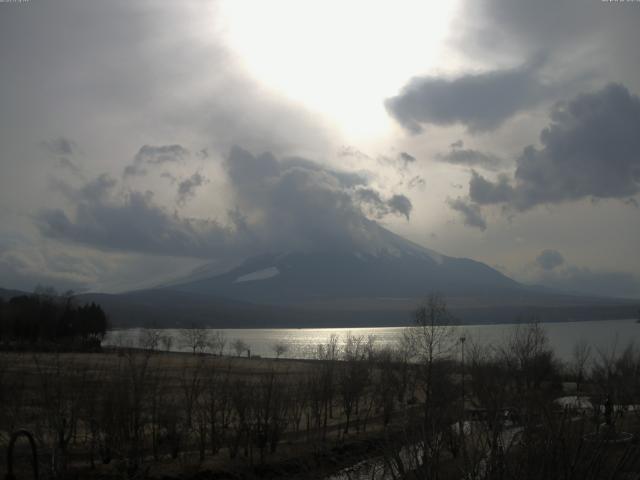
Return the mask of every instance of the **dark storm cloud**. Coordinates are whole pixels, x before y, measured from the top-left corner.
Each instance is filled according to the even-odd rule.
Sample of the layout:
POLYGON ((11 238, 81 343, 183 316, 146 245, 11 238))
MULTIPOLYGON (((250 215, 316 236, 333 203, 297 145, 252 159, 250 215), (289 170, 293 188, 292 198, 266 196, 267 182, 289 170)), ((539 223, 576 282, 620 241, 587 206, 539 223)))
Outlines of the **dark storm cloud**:
POLYGON ((126 194, 123 199, 87 197, 77 203, 75 211, 75 218, 71 219, 63 209, 44 209, 36 216, 36 222, 42 234, 51 238, 66 240, 107 250, 137 251, 152 254, 203 257, 207 257, 224 252, 232 252, 237 245, 232 229, 220 225, 214 221, 196 221, 179 217, 177 214, 172 214, 154 203, 152 194, 132 191, 126 194))
MULTIPOLYGON (((415 189, 423 190, 426 184, 425 179, 420 175, 415 174, 412 167, 417 162, 417 158, 407 152, 403 151, 396 155, 392 156, 382 155, 377 158, 377 161, 380 165, 392 167, 400 178, 395 187, 400 188, 405 187, 410 190, 415 189)), ((391 199, 386 203, 394 210, 408 218, 412 209, 412 205, 408 198, 402 195, 391 199)))
POLYGON ((73 173, 77 175, 81 175, 82 173, 82 169, 67 157, 63 157, 59 159, 58 164, 61 168, 67 169, 73 173))
POLYGON ((520 211, 529 209, 539 204, 558 203, 590 197, 597 199, 616 198, 625 199, 640 192, 640 99, 620 84, 610 84, 595 93, 581 94, 569 101, 556 104, 552 112, 550 125, 540 133, 541 148, 527 146, 517 161, 517 168, 512 182, 502 175, 497 182, 492 182, 474 172, 470 184, 470 198, 480 204, 506 203, 520 211))
POLYGON ((74 154, 77 148, 77 144, 73 140, 63 137, 59 137, 51 139, 40 142, 40 146, 50 153, 54 155, 65 156, 70 156, 74 154))
POLYGON ((399 94, 385 101, 386 110, 404 127, 412 133, 421 133, 425 124, 446 125, 463 124, 472 132, 477 132, 494 130, 509 118, 518 112, 531 107, 546 99, 553 88, 542 83, 538 78, 539 61, 535 61, 514 69, 490 71, 485 73, 463 75, 455 78, 431 77, 416 77, 403 87, 399 94))
POLYGON ((557 267, 561 266, 564 262, 564 258, 561 253, 556 250, 546 249, 541 252, 536 258, 536 264, 544 270, 552 270, 557 267))
POLYGON ((495 183, 486 179, 475 171, 471 171, 472 175, 469 185, 469 197, 475 202, 482 205, 503 203, 511 201, 515 195, 513 187, 510 185, 508 176, 504 174, 500 175, 495 183))
MULTIPOLYGON (((256 155, 235 146, 222 164, 228 176, 236 208, 228 213, 224 224, 213 220, 196 220, 182 217, 176 212, 172 213, 157 204, 152 193, 133 191, 118 195, 115 180, 103 174, 77 190, 61 182, 56 187, 74 201, 75 209, 72 215, 61 209, 44 209, 36 217, 36 223, 45 236, 106 249, 142 252, 155 254, 209 258, 224 256, 244 256, 266 251, 279 251, 289 249, 350 249, 369 241, 375 225, 364 213, 362 206, 371 207, 375 219, 392 214, 409 217, 412 202, 402 194, 385 199, 376 191, 366 186, 366 180, 357 175, 333 170, 301 158, 278 159, 271 153, 256 155)), ((194 190, 207 180, 197 173, 181 184, 185 201, 194 190)))
POLYGON ((123 176, 143 175, 147 173, 145 166, 152 165, 160 165, 170 163, 177 163, 182 161, 189 155, 189 151, 180 145, 176 144, 172 145, 165 145, 159 146, 145 145, 141 147, 134 157, 133 162, 124 168, 123 176))
POLYGON ((399 214, 404 216, 408 221, 412 208, 412 203, 406 196, 397 194, 386 200, 382 198, 380 193, 370 188, 362 188, 355 191, 355 199, 366 207, 367 210, 376 218, 380 219, 389 214, 399 214))
POLYGON ((436 155, 436 159, 443 162, 455 165, 478 167, 490 170, 497 170, 504 166, 504 161, 499 157, 493 154, 472 149, 452 148, 449 152, 436 155))
POLYGON ((199 171, 178 183, 177 202, 180 205, 184 205, 187 201, 195 196, 196 190, 207 182, 207 178, 203 176, 199 171))
POLYGON ((410 216, 413 206, 409 198, 404 195, 400 194, 395 194, 386 202, 389 208, 391 213, 395 213, 403 215, 409 221, 410 216))
POLYGON ((372 189, 368 188, 362 188, 357 190, 355 196, 357 200, 373 209, 377 216, 382 217, 386 211, 386 203, 382 199, 380 193, 372 189))
MULTIPOLYGON (((457 40, 458 46, 470 55, 481 53, 493 55, 497 52, 530 55, 542 49, 551 52, 555 51, 561 54, 566 50, 575 53, 577 49, 604 38, 617 48, 625 46, 621 39, 633 40, 640 12, 631 2, 619 8, 610 2, 585 2, 578 0, 569 1, 541 0, 533 2, 516 2, 509 0, 476 0, 465 3, 466 15, 458 22, 459 33, 457 40)), ((636 50, 632 42, 626 45, 625 54, 636 50)), ((628 61, 633 61, 625 55, 628 61)))
POLYGON ((86 182, 79 188, 75 188, 65 181, 55 177, 50 177, 50 188, 63 194, 66 198, 72 202, 84 202, 88 201, 95 202, 101 202, 110 196, 118 182, 107 174, 102 174, 86 182))
POLYGON ((621 198, 636 194, 640 185, 640 99, 620 84, 611 84, 596 93, 580 95, 569 102, 556 105, 551 116, 551 125, 542 132, 540 138, 543 148, 527 147, 519 159, 515 177, 523 196, 521 205, 524 209, 538 203, 577 199, 588 196, 600 198, 621 198))
POLYGON ((144 168, 139 165, 133 164, 132 165, 128 165, 124 168, 123 173, 123 177, 131 176, 135 176, 146 175, 148 170, 144 168))
POLYGON ((269 152, 256 156, 241 148, 233 147, 224 165, 234 186, 235 199, 240 209, 251 217, 251 212, 256 212, 261 220, 252 225, 255 235, 274 248, 286 246, 290 248, 350 249, 364 241, 371 229, 372 222, 363 214, 357 192, 367 189, 367 205, 377 205, 387 209, 387 213, 407 215, 409 211, 407 203, 397 199, 390 203, 384 201, 379 193, 367 186, 366 179, 356 174, 341 172, 298 158, 279 161, 269 152))
POLYGON ((161 173, 160 177, 162 178, 166 178, 171 184, 175 184, 177 181, 177 180, 176 176, 169 172, 165 171, 161 173))
MULTIPOLYGON (((246 247, 245 239, 238 235, 232 216, 228 215, 226 226, 214 220, 185 218, 157 204, 151 191, 123 191, 117 188, 119 182, 107 174, 102 174, 76 188, 59 179, 52 179, 52 187, 63 194, 74 207, 71 214, 61 208, 43 208, 35 215, 34 221, 43 236, 106 250, 114 250, 149 254, 206 258, 225 253, 232 254, 246 247)), ((192 191, 196 186, 192 185, 183 192, 186 200, 190 187, 192 191)), ((201 181, 197 177, 193 183, 201 181)))
POLYGON ((351 244, 351 232, 361 227, 364 217, 354 203, 349 189, 344 187, 343 180, 319 166, 309 167, 305 162, 295 161, 289 164, 281 164, 270 152, 256 156, 238 147, 234 147, 227 158, 225 166, 235 191, 235 199, 241 212, 260 218, 251 226, 259 244, 267 244, 279 250, 295 246, 299 248, 336 248, 351 244))
POLYGON ((79 190, 77 200, 81 201, 85 200, 97 203, 102 201, 108 197, 116 186, 117 181, 106 174, 103 174, 88 182, 79 190))
POLYGON ((450 208, 458 212, 462 215, 464 223, 467 226, 477 228, 483 231, 487 228, 486 222, 483 216, 479 205, 472 203, 470 203, 459 197, 455 199, 448 199, 447 202, 450 208))
POLYGON ((183 160, 183 158, 189 154, 188 150, 180 145, 176 144, 172 145, 155 146, 147 145, 142 146, 133 159, 135 163, 158 164, 178 162, 183 160))

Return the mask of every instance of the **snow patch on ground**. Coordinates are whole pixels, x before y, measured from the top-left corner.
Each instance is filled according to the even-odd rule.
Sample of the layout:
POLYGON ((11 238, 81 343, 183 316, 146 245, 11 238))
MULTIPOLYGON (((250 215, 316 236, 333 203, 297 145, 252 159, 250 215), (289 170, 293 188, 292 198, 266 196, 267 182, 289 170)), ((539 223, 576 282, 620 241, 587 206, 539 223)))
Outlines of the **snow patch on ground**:
POLYGON ((242 282, 263 280, 274 277, 280 274, 280 272, 277 267, 270 267, 263 269, 246 274, 239 277, 233 283, 238 283, 242 282))
POLYGON ((574 395, 572 396, 566 396, 555 399, 555 403, 564 408, 574 409, 579 410, 593 410, 593 405, 588 397, 583 396, 579 397, 574 395))
MULTIPOLYGON (((561 407, 584 411, 599 408, 600 412, 605 413, 605 405, 594 405, 588 397, 583 396, 579 397, 575 396, 564 396, 554 400, 556 404, 560 405, 561 407)), ((635 412, 640 411, 640 405, 632 404, 626 404, 622 405, 614 404, 612 408, 614 412, 635 412)))

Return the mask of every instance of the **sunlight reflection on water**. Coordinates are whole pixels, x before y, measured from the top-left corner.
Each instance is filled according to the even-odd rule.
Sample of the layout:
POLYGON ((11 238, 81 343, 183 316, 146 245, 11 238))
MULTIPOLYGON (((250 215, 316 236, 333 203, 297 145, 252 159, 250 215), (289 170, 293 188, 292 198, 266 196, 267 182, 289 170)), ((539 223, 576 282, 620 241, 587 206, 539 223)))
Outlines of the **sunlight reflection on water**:
MULTIPOLYGON (((326 344, 332 335, 338 335, 338 345, 343 345, 349 332, 353 335, 366 337, 374 335, 376 347, 394 347, 400 338, 405 327, 379 327, 375 328, 265 329, 210 329, 223 332, 227 340, 226 352, 231 350, 229 344, 236 339, 242 339, 249 347, 253 356, 274 357, 273 344, 282 343, 288 347, 288 352, 282 357, 295 358, 314 358, 318 344, 326 344)), ((543 324, 550 342, 560 359, 569 360, 574 344, 581 340, 588 342, 595 350, 608 351, 615 349, 619 351, 630 343, 639 339, 640 325, 633 319, 579 322, 549 323, 543 324)), ((482 345, 499 344, 507 338, 513 330, 515 324, 502 324, 498 325, 467 325, 454 327, 454 339, 464 335, 467 339, 467 345, 476 342, 482 345)), ((137 341, 142 329, 110 330, 102 345, 120 345, 137 346, 137 341)), ((180 329, 165 329, 161 334, 175 337, 171 349, 175 351, 188 351, 189 349, 180 344, 180 329)))

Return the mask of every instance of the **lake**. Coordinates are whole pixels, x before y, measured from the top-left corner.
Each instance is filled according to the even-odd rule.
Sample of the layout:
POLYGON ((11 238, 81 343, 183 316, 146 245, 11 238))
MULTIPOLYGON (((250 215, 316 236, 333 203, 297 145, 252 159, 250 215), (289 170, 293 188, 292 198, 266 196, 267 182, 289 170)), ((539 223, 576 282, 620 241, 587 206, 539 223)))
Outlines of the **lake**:
MULTIPOLYGON (((227 341, 226 352, 231 352, 230 343, 237 339, 243 340, 249 347, 253 356, 274 357, 273 344, 280 343, 286 345, 289 351, 282 357, 295 358, 312 358, 319 344, 326 344, 332 335, 338 335, 339 344, 343 344, 348 334, 367 337, 373 334, 376 347, 395 346, 405 327, 379 327, 374 328, 271 329, 212 329, 212 332, 218 331, 223 332, 227 341)), ((546 323, 542 324, 548 336, 551 345, 560 359, 571 360, 573 346, 579 341, 585 341, 592 346, 594 354, 599 350, 609 352, 613 349, 619 351, 632 342, 640 342, 640 325, 635 319, 579 322, 546 323)), ((454 326, 454 339, 464 335, 467 340, 466 346, 476 342, 483 345, 493 345, 502 343, 513 331, 515 324, 497 324, 495 325, 474 325, 454 326)), ((142 329, 111 330, 104 339, 103 346, 137 346, 142 329)), ((171 351, 188 351, 189 348, 180 344, 180 329, 167 329, 162 331, 162 335, 169 335, 174 338, 171 351)))

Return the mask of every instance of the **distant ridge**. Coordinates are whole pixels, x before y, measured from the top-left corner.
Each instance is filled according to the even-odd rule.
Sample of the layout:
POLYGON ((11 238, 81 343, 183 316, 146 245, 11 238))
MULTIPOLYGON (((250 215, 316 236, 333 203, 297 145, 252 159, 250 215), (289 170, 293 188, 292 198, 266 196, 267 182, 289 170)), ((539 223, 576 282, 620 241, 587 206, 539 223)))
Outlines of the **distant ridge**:
MULTIPOLYGON (((411 325, 412 313, 419 299, 401 298, 379 298, 339 299, 332 301, 310 302, 304 306, 296 305, 283 306, 247 303, 205 294, 183 292, 167 289, 149 289, 119 294, 87 293, 76 295, 76 301, 82 304, 92 302, 100 304, 106 312, 113 327, 140 327, 173 328, 200 326, 219 328, 306 328, 400 326, 411 325)), ((507 323, 536 320, 550 322, 573 320, 597 320, 635 318, 639 307, 637 301, 561 295, 550 295, 542 296, 525 292, 508 297, 447 297, 447 301, 456 320, 462 323, 474 324, 507 323)), ((14 296, 30 294, 24 291, 0 289, 0 296, 6 300, 14 296)))
POLYGON ((0 288, 0 297, 4 300, 8 300, 16 296, 27 295, 28 293, 23 291, 12 289, 10 289, 0 288))

